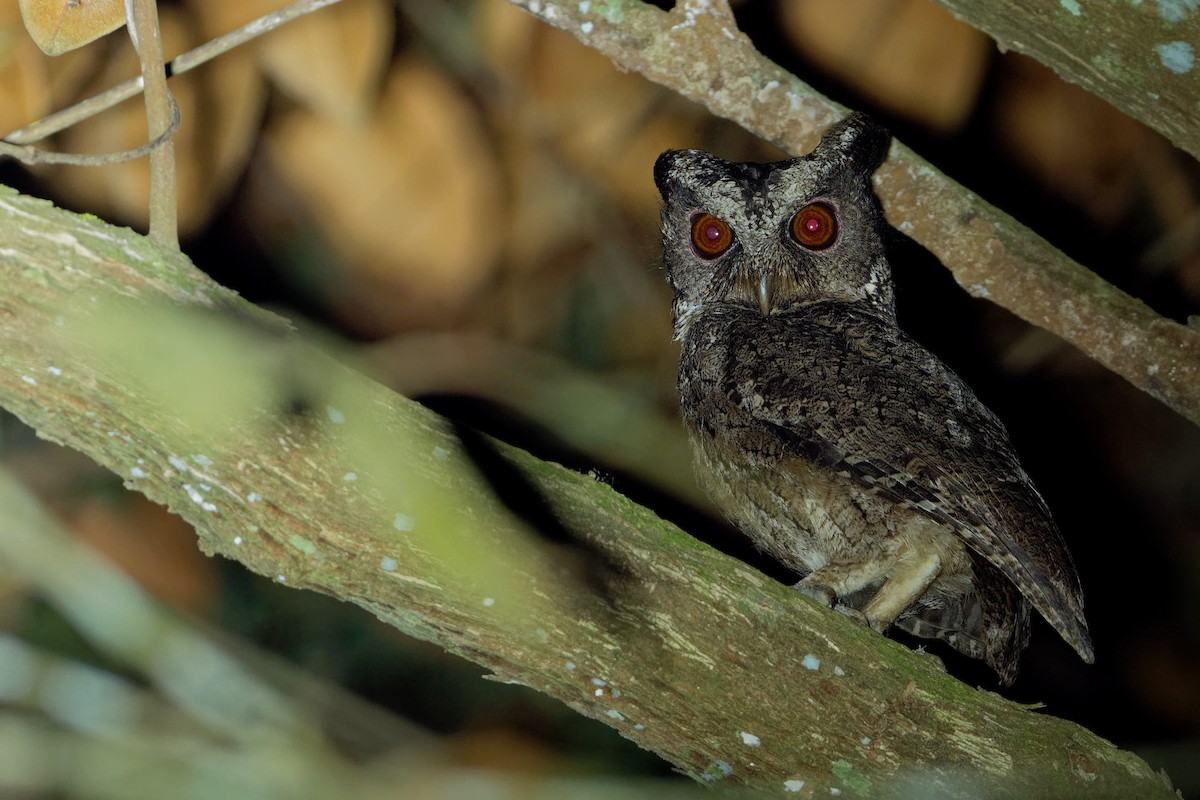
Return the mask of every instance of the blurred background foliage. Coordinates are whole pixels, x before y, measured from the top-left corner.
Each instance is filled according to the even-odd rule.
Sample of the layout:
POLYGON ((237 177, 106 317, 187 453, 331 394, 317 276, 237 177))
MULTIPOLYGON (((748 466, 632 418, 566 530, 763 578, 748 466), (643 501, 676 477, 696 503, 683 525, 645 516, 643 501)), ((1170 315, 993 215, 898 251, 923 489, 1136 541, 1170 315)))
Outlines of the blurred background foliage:
MULTIPOLYGON (((171 81, 184 118, 176 143, 183 248, 203 270, 249 299, 346 339, 386 383, 463 422, 580 469, 597 469, 620 489, 699 536, 786 579, 703 509, 677 420, 668 290, 658 268, 657 202, 650 166, 664 148, 703 147, 730 159, 767 160, 782 155, 747 134, 497 0, 345 0, 171 81)), ((898 237, 895 252, 900 322, 963 375, 1006 422, 1028 469, 1054 509, 1080 567, 1098 652, 1096 666, 1085 666, 1040 622, 1011 698, 1038 702, 1166 768, 1187 794, 1200 788, 1200 431, 1057 339, 962 291, 922 247, 898 237)), ((1115 284, 1175 320, 1200 310, 1200 166, 1154 133, 1026 57, 998 52, 990 40, 927 0, 746 0, 733 6, 740 25, 764 53, 841 103, 875 112, 906 144, 1115 284)), ((402 636, 353 607, 283 587, 200 553, 186 524, 121 486, 118 478, 3 418, 0 457, 76 538, 102 554, 187 627, 243 659, 318 726, 334 726, 332 707, 351 703, 396 735, 339 739, 338 770, 380 762, 381 755, 437 747, 437 763, 531 775, 667 775, 667 767, 610 731, 529 690, 482 681, 478 668, 402 636)), ((42 576, 0 559, 0 739, 30 730, 81 749, 99 734, 17 695, 15 664, 63 664, 154 692, 152 676, 108 652, 56 603, 42 576)), ((136 60, 122 32, 49 60, 23 31, 16 3, 0 3, 0 130, 10 131, 136 73, 136 60)), ((0 181, 144 231, 149 168, 145 160, 103 169, 0 167, 0 181)), ((159 3, 168 58, 283 5, 277 0, 182 0, 159 3)), ((100 153, 138 146, 146 130, 140 97, 55 137, 56 149, 100 153)), ((996 684, 982 667, 946 656, 953 673, 991 689, 996 684)), ((152 774, 167 756, 147 748, 126 768, 152 774)), ((158 719, 183 746, 194 734, 168 715, 158 719)), ((0 760, 5 778, 24 773, 11 748, 0 760)), ((26 789, 49 786, 31 766, 26 789)))

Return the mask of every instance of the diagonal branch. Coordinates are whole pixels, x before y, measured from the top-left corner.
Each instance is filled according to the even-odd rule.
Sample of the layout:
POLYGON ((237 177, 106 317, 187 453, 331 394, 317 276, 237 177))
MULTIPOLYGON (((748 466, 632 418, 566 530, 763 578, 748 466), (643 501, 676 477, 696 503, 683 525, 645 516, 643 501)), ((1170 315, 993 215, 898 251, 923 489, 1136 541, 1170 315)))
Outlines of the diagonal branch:
MULTIPOLYGON (((1062 254, 1042 238, 953 181, 898 141, 875 179, 891 224, 930 250, 950 269, 958 283, 974 296, 987 298, 1035 325, 1055 333, 1125 379, 1194 422, 1200 423, 1200 331, 1165 318, 1062 254)), ((844 113, 841 108, 760 54, 728 16, 706 2, 684 2, 668 13, 637 0, 601 0, 562 4, 531 0, 511 2, 605 54, 621 69, 635 71, 794 153, 810 151, 824 129, 844 113)))
POLYGON ((1001 48, 1026 53, 1056 71, 1059 75, 1101 97, 1130 116, 1163 134, 1180 148, 1200 160, 1200 65, 1198 61, 1200 13, 1194 2, 1118 3, 1081 3, 1076 0, 1048 3, 1031 0, 936 0, 960 18, 990 35, 1001 48))
POLYGON ((284 323, 210 281, 179 253, 133 233, 0 189, 0 403, 47 437, 82 451, 194 524, 202 547, 285 583, 354 602, 400 629, 488 667, 498 679, 529 685, 608 725, 697 779, 779 793, 839 791, 844 797, 925 796, 933 785, 946 797, 1174 797, 1146 763, 1077 726, 973 689, 939 671, 934 662, 872 632, 698 542, 595 480, 497 444, 497 453, 545 502, 569 546, 550 544, 504 508, 473 468, 446 422, 295 338, 284 323))

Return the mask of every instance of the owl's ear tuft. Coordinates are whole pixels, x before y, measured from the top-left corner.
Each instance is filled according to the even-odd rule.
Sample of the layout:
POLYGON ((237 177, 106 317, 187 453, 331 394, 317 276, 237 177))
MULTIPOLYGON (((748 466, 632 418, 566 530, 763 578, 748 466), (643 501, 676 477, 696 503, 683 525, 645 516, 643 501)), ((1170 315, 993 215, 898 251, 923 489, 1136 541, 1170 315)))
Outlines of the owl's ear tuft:
POLYGON ((815 152, 826 150, 841 154, 857 165, 869 175, 875 171, 886 159, 891 140, 891 133, 863 112, 854 112, 832 126, 824 134, 815 152))
POLYGON ((667 199, 669 180, 677 159, 685 151, 673 150, 667 150, 658 157, 655 163, 653 172, 655 183, 664 200, 667 199))

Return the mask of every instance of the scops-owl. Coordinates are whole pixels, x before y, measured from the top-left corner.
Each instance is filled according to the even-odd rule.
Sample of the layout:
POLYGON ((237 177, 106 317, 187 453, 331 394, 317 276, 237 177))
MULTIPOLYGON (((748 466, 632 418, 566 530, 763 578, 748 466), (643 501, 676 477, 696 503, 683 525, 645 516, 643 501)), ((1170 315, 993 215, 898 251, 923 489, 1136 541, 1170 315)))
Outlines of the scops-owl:
POLYGON ((854 113, 829 129, 811 154, 774 164, 731 163, 699 150, 665 152, 655 164, 654 177, 663 199, 662 226, 667 279, 674 290, 674 332, 681 345, 678 387, 699 483, 723 513, 767 554, 802 576, 796 588, 883 631, 893 625, 921 637, 937 638, 991 666, 1005 684, 1011 684, 1028 637, 1030 603, 1089 664, 1094 659, 1077 572, 1047 506, 1020 465, 1003 424, 948 367, 897 327, 885 235, 889 230, 870 178, 889 150, 890 134, 864 115, 854 113))

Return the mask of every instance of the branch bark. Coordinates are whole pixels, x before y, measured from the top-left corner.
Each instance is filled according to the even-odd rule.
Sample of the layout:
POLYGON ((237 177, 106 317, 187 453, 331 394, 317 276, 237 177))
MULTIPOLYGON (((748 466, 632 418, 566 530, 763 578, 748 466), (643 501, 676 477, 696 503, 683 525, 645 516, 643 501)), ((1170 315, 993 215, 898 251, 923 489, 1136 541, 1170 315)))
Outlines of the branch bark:
POLYGON ((697 779, 793 796, 839 789, 844 797, 884 797, 936 788, 948 797, 1174 797, 1163 780, 1137 758, 1075 725, 965 686, 919 656, 709 548, 592 479, 497 444, 501 457, 544 501, 574 548, 549 544, 503 506, 475 471, 446 422, 293 337, 284 323, 208 280, 178 252, 132 233, 3 189, 0 205, 0 402, 48 438, 83 451, 195 525, 201 547, 284 583, 352 601, 400 629, 481 664, 502 680, 529 685, 614 728, 697 779))
POLYGON ((1194 3, 1082 3, 1072 0, 1051 3, 1028 0, 936 0, 959 17, 992 37, 1002 49, 1023 52, 1055 70, 1060 76, 1101 97, 1130 116, 1158 131, 1179 147, 1200 160, 1200 64, 1198 58, 1200 14, 1194 3))
MULTIPOLYGON (((935 254, 970 294, 993 301, 1031 323, 1055 333, 1125 379, 1200 425, 1200 331, 1165 318, 1073 261, 1024 226, 953 181, 901 143, 894 142, 888 160, 875 176, 890 223, 935 254)), ((511 2, 601 52, 622 69, 637 72, 794 153, 808 152, 816 143, 821 132, 845 113, 843 109, 761 55, 729 16, 708 3, 683 1, 669 13, 636 0, 607 0, 559 4, 533 0, 511 2)))

